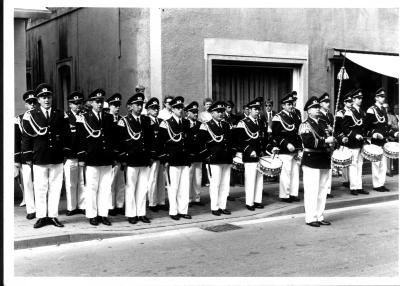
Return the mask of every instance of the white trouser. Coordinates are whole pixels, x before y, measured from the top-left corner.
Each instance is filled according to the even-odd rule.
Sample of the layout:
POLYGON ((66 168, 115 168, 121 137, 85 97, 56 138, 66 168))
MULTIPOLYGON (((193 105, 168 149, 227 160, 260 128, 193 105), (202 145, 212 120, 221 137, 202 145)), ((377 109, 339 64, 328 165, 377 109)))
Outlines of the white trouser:
POLYGON ((84 209, 86 208, 85 203, 86 197, 85 190, 86 186, 84 180, 84 176, 83 171, 84 173, 84 167, 80 166, 79 167, 79 177, 78 202, 78 208, 80 209, 84 209))
POLYGON ((191 164, 189 171, 189 202, 195 201, 196 202, 200 202, 201 183, 202 177, 202 163, 200 162, 195 162, 191 164))
POLYGON ((221 209, 223 210, 226 209, 227 198, 229 194, 230 186, 230 178, 231 164, 210 164, 211 177, 208 168, 207 171, 210 184, 209 186, 211 210, 214 211, 221 209))
POLYGON ((147 183, 148 179, 149 167, 145 166, 137 167, 131 167, 127 166, 126 176, 125 197, 125 216, 127 217, 146 216, 146 203, 147 183))
POLYGON ((22 164, 21 169, 21 177, 23 185, 23 192, 24 200, 26 204, 26 210, 28 214, 33 213, 35 213, 36 210, 35 205, 34 192, 34 188, 32 178, 31 168, 30 166, 26 164, 22 164))
POLYGON ((282 154, 278 156, 282 161, 282 168, 280 176, 279 189, 279 198, 289 198, 289 196, 298 196, 299 182, 299 165, 294 158, 296 154, 282 154))
POLYGON ((83 174, 81 169, 78 165, 78 159, 67 159, 64 165, 64 170, 65 184, 67 204, 67 210, 70 211, 83 207, 84 198, 84 194, 83 187, 80 180, 81 178, 80 174, 83 174))
POLYGON ((376 188, 384 186, 386 178, 387 165, 387 161, 388 161, 386 156, 382 156, 382 159, 378 162, 373 162, 371 163, 372 167, 372 178, 373 188, 376 188))
POLYGON ((316 169, 305 166, 302 166, 303 174, 304 196, 305 218, 306 224, 315 221, 320 221, 324 220, 323 213, 325 209, 326 197, 329 189, 331 185, 331 169, 316 169))
POLYGON ((353 190, 362 189, 362 174, 363 158, 361 154, 361 150, 360 148, 354 149, 349 148, 352 154, 353 155, 351 164, 349 167, 349 173, 350 189, 353 190))
POLYGON ((34 187, 36 210, 36 218, 53 217, 58 217, 58 209, 60 198, 63 179, 63 164, 61 163, 59 164, 33 165, 34 181, 34 187))
POLYGON ((263 174, 258 171, 257 170, 257 162, 253 162, 249 163, 244 163, 245 171, 245 189, 246 201, 246 205, 250 206, 254 206, 254 202, 259 203, 263 202, 262 201, 263 187, 263 174))
POLYGON ((148 184, 148 194, 149 206, 164 205, 165 205, 165 184, 164 169, 164 165, 161 164, 159 160, 155 160, 152 164, 149 171, 148 184))
POLYGON ((347 166, 346 168, 342 168, 342 174, 343 182, 349 182, 349 169, 347 166))
POLYGON ((124 204, 125 192, 125 190, 124 171, 121 170, 121 165, 117 163, 112 169, 111 175, 112 179, 111 186, 111 192, 109 200, 110 204, 110 209, 114 209, 115 207, 120 208, 122 208, 124 204))
POLYGON ((169 211, 169 215, 187 214, 188 210, 189 196, 189 166, 169 166, 170 182, 170 186, 168 187, 169 211))
POLYGON ((111 190, 111 174, 112 168, 110 164, 106 166, 86 166, 86 186, 85 191, 86 199, 85 197, 86 215, 87 218, 93 218, 97 216, 107 217, 109 208, 109 198, 111 190))

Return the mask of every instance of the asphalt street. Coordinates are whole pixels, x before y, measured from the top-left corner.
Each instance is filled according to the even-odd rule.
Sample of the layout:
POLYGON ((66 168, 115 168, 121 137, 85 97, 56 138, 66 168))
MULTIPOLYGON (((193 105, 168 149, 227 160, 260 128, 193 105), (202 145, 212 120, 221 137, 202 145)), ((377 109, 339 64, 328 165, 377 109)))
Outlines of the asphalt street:
POLYGON ((159 233, 116 238, 26 249, 16 250, 14 256, 15 276, 114 276, 137 277, 193 276, 200 277, 232 276, 289 277, 358 277, 389 277, 398 276, 398 236, 398 201, 338 209, 327 211, 326 219, 331 221, 333 225, 316 228, 305 225, 303 214, 269 219, 251 220, 230 225, 216 226, 226 231, 215 232, 199 228, 191 228, 159 233))

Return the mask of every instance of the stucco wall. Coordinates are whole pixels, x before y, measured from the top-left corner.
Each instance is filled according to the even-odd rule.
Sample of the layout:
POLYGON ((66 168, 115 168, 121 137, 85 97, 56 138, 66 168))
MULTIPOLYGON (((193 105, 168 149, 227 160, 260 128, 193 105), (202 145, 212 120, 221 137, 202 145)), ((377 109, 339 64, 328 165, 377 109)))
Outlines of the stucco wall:
POLYGON ((38 84, 36 63, 37 55, 37 41, 41 39, 43 47, 45 76, 44 80, 57 87, 58 82, 57 67, 63 64, 59 60, 64 60, 72 66, 72 90, 78 89, 84 92, 85 97, 96 88, 103 88, 106 92, 106 97, 118 92, 123 95, 123 102, 126 102, 127 98, 134 93, 134 88, 139 82, 147 88, 149 84, 149 9, 135 9, 127 8, 123 9, 113 8, 82 8, 38 26, 29 29, 27 33, 28 41, 28 65, 32 65, 34 82, 38 84), (64 54, 67 49, 67 54, 60 58, 60 43, 67 43, 63 48, 64 54), (119 46, 119 39, 121 43, 121 50, 119 46))
POLYGON ((327 55, 327 48, 341 48, 385 52, 398 52, 398 9, 393 9, 162 9, 162 60, 163 94, 183 95, 190 100, 200 100, 205 97, 206 93, 204 81, 205 73, 203 54, 204 38, 246 39, 251 40, 305 44, 309 46, 309 96, 318 95, 325 91, 329 91, 330 78, 327 69, 328 62, 327 55))
POLYGON ((14 89, 15 95, 15 116, 23 112, 24 112, 24 103, 22 99, 22 95, 26 90, 26 64, 25 66, 26 58, 26 46, 25 23, 25 19, 14 19, 14 69, 15 85, 14 89))

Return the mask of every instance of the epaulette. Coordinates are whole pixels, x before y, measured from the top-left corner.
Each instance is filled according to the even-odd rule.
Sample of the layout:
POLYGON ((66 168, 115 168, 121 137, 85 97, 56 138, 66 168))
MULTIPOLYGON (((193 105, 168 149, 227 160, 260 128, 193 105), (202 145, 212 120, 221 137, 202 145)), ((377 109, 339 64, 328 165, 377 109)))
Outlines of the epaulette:
POLYGON ((208 130, 206 124, 208 124, 204 122, 204 123, 201 124, 199 129, 202 130, 208 131, 206 130, 208 130))
POLYGON ((14 119, 14 124, 18 124, 18 126, 21 122, 20 121, 20 117, 18 116, 17 115, 14 119))
POLYGON ((125 127, 125 121, 122 117, 118 122, 117 125, 123 127, 125 127))
POLYGON ((65 111, 64 113, 64 118, 66 119, 70 117, 68 115, 65 111))
POLYGON ((245 124, 243 120, 242 120, 240 121, 239 121, 236 127, 237 128, 245 128, 245 124))
POLYGON ((280 113, 281 112, 277 113, 273 118, 272 121, 276 121, 280 122, 281 121, 280 118, 280 114, 279 116, 280 113))
POLYGON ((299 127, 299 134, 310 133, 312 131, 311 128, 310 124, 307 122, 305 121, 301 123, 299 127))
POLYGON ((23 116, 23 120, 30 120, 31 115, 30 112, 31 111, 26 111, 23 116))
POLYGON ((79 123, 84 123, 84 115, 82 114, 78 115, 76 117, 76 122, 79 123))
POLYGON ((375 113, 374 108, 374 106, 370 106, 372 107, 368 108, 367 113, 372 114, 374 114, 375 113))
POLYGON ((168 127, 168 125, 166 121, 162 121, 160 124, 160 128, 162 128, 167 129, 168 127))
POLYGON ((348 109, 350 110, 346 110, 344 115, 347 116, 352 116, 353 114, 353 113, 352 109, 348 109))

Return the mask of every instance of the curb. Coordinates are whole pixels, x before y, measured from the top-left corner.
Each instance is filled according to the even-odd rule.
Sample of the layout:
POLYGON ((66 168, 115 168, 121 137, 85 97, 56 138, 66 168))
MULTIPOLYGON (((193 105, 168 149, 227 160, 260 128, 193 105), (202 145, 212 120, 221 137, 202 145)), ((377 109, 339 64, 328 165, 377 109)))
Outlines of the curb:
MULTIPOLYGON (((284 210, 280 209, 252 215, 248 215, 230 218, 216 220, 212 220, 207 219, 191 223, 186 223, 178 225, 159 226, 154 228, 144 229, 126 232, 104 233, 84 233, 68 234, 56 236, 50 236, 38 238, 19 240, 14 241, 14 250, 53 245, 58 246, 62 244, 71 243, 94 240, 100 240, 117 237, 136 235, 146 233, 153 233, 176 229, 181 229, 191 227, 202 227, 212 225, 214 225, 223 221, 224 223, 235 222, 243 220, 255 218, 276 217, 294 214, 299 214, 304 212, 304 205, 291 206, 293 207, 287 206, 284 210)), ((327 201, 326 206, 326 210, 331 209, 376 203, 397 200, 399 199, 399 194, 390 194, 383 196, 358 198, 354 199, 347 199, 336 201, 327 201)))

